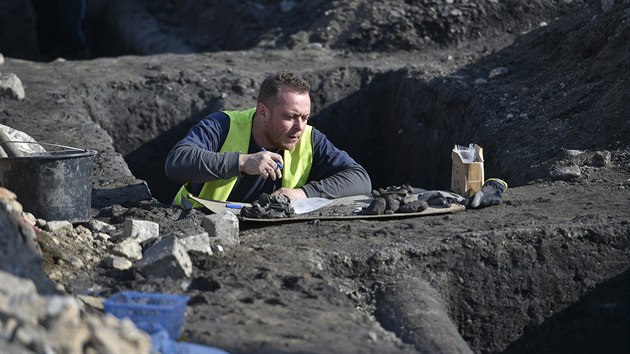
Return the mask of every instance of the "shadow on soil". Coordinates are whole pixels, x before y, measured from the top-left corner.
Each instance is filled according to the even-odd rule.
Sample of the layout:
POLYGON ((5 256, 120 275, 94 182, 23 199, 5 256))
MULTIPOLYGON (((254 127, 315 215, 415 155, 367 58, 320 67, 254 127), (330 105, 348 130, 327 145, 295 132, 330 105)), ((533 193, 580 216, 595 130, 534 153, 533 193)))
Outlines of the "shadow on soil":
POLYGON ((510 345, 503 353, 507 354, 536 353, 630 353, 630 269, 620 275, 601 284, 574 304, 549 318, 538 326, 526 329, 524 334, 510 345))

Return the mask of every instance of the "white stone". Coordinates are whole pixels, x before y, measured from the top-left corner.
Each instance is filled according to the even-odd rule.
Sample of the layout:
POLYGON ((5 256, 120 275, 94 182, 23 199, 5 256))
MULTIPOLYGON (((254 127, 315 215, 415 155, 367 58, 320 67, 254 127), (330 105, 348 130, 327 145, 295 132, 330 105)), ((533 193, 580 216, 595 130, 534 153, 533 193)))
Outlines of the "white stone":
POLYGON ((109 241, 111 237, 111 236, 105 233, 103 233, 99 232, 94 235, 95 239, 102 241, 109 241))
POLYGON ((126 270, 132 267, 132 262, 129 260, 123 257, 115 256, 111 256, 111 255, 106 257, 103 261, 103 265, 108 268, 110 268, 118 270, 126 270))
POLYGON ((482 78, 477 78, 474 82, 475 85, 484 85, 488 83, 488 81, 482 78))
POLYGON ((21 100, 25 98, 25 92, 21 80, 15 74, 11 73, 0 73, 0 96, 7 96, 16 99, 21 100))
POLYGON ((195 235, 183 237, 177 240, 183 248, 190 254, 195 252, 202 253, 209 255, 213 255, 208 234, 207 232, 203 232, 203 233, 195 235))
POLYGON ((0 65, 4 64, 5 60, 4 57, 2 53, 0 53, 0 65))
POLYGON ((57 232, 64 229, 68 229, 72 230, 73 226, 69 221, 61 220, 63 221, 48 221, 45 226, 45 230, 52 232, 57 232))
POLYGON ((142 273, 149 276, 177 278, 190 277, 192 273, 192 263, 186 251, 174 237, 170 236, 162 239, 157 242, 148 249, 146 251, 143 258, 138 265, 142 273))
POLYGON ((27 294, 32 294, 37 292, 34 282, 30 279, 18 277, 10 273, 0 270, 0 294, 10 296, 22 295, 27 294))
POLYGON ((549 172, 553 180, 572 180, 577 178, 581 176, 581 171, 579 166, 575 165, 571 165, 567 166, 561 166, 555 167, 549 172))
POLYGON ((137 240, 133 239, 126 239, 121 242, 115 245, 112 250, 113 253, 131 260, 138 260, 142 259, 142 248, 140 244, 137 240))
POLYGON ((82 260, 78 257, 74 255, 72 255, 68 257, 68 262, 74 267, 78 269, 80 269, 84 267, 84 264, 82 260))
POLYGON ((130 219, 126 219, 124 227, 123 239, 132 238, 141 243, 148 240, 155 239, 159 237, 159 224, 150 221, 130 219))
POLYGON ((116 229, 115 227, 107 223, 97 220, 90 220, 86 225, 87 228, 94 233, 98 233, 99 232, 108 234, 115 231, 116 229))
POLYGON ((31 225, 35 226, 37 222, 37 220, 34 216, 34 215, 28 212, 24 212, 23 215, 24 219, 31 225))
POLYGON ((40 228, 45 228, 45 227, 47 223, 47 221, 43 219, 39 218, 37 219, 36 220, 36 226, 40 228))
POLYGON ((209 215, 205 216, 201 224, 210 237, 217 237, 223 244, 228 246, 237 245, 240 243, 239 236, 239 222, 237 217, 232 213, 227 211, 222 213, 209 215))

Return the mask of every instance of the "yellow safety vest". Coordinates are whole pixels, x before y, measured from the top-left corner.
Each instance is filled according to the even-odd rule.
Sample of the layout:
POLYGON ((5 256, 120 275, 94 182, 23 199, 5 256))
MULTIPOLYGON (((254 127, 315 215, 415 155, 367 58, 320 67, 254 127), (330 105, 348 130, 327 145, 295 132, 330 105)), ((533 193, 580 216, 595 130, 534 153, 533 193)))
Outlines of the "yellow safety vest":
MULTIPOLYGON (((305 184, 309 175, 312 166, 313 158, 312 127, 307 125, 303 134, 293 150, 285 150, 283 154, 282 187, 291 188, 299 188, 305 184)), ((228 135, 219 152, 233 152, 237 151, 247 155, 251 136, 252 125, 255 108, 244 111, 225 111, 230 120, 228 135)), ((209 200, 226 201, 237 181, 237 176, 226 179, 216 180, 204 183, 198 197, 209 200)), ((180 189, 173 201, 173 205, 196 208, 203 207, 197 202, 181 199, 188 197, 188 191, 185 184, 180 189)))

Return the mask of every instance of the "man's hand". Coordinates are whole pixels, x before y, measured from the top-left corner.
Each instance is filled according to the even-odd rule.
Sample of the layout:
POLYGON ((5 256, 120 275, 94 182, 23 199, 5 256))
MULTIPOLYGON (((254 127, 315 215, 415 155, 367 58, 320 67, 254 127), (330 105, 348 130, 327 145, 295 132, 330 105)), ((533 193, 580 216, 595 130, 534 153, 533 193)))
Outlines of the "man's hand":
POLYGON ((272 195, 278 194, 282 194, 289 198, 292 201, 298 199, 302 199, 307 198, 307 197, 303 189, 299 188, 293 189, 289 188, 285 188, 283 187, 273 192, 272 195))
POLYGON ((282 172, 277 162, 283 163, 282 156, 276 153, 264 151, 252 154, 239 154, 239 168, 241 172, 251 175, 260 175, 266 178, 271 177, 274 181, 282 177, 282 172))

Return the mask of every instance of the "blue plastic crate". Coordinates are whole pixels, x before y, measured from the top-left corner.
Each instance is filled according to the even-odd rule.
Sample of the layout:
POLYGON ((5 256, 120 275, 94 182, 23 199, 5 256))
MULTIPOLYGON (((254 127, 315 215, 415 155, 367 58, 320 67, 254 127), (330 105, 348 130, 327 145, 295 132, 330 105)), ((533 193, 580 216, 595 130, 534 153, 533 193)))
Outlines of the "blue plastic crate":
POLYGON ((181 332, 188 296, 156 293, 150 293, 127 291, 123 291, 113 295, 104 301, 104 311, 118 318, 128 318, 141 328, 158 325, 167 331, 170 337, 174 340, 178 338, 181 332))

